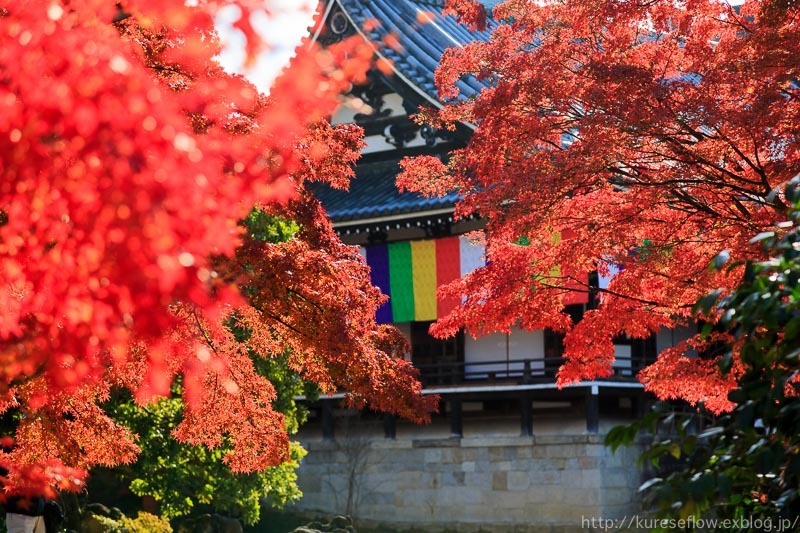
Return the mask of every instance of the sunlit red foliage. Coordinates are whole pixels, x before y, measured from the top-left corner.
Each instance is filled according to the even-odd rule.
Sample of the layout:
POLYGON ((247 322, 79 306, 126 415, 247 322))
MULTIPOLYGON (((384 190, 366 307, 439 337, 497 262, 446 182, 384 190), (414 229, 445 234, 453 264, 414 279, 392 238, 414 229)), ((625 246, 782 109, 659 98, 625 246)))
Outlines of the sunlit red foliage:
MULTIPOLYGON (((746 1, 739 11, 722 0, 613 2, 601 0, 530 1, 509 0, 495 7, 494 15, 501 23, 488 43, 477 42, 447 52, 436 75, 441 97, 457 97, 456 81, 464 74, 474 74, 488 86, 474 101, 453 102, 437 113, 436 120, 469 122, 478 126, 468 148, 453 153, 446 172, 424 159, 409 162, 401 185, 427 193, 457 190, 463 195, 456 215, 478 214, 487 221, 488 264, 456 288, 466 294, 465 304, 433 327, 437 335, 448 335, 465 325, 473 333, 505 331, 513 325, 566 331, 565 363, 559 375, 560 384, 609 375, 614 354, 613 338, 623 333, 638 338, 692 321, 692 304, 712 288, 730 289, 740 281, 741 269, 710 271, 709 263, 721 250, 728 249, 732 262, 758 256, 759 250, 748 240, 783 217, 786 210, 778 188, 800 170, 796 125, 800 122, 800 32, 798 3, 746 1), (567 287, 578 282, 578 273, 595 271, 607 276, 612 265, 624 268, 605 288, 583 287, 597 296, 597 305, 575 326, 562 310, 562 297, 567 287), (552 245, 552 235, 571 230, 577 237, 552 245)), ((724 408, 726 387, 714 374, 714 364, 700 359, 677 359, 673 349, 644 377, 648 387, 662 396, 702 400, 692 389, 704 382, 702 399, 716 409, 724 408)), ((464 13, 463 2, 450 2, 453 9, 464 13)))
MULTIPOLYGON (((291 287, 311 306, 318 296, 332 309, 313 326, 337 328, 318 337, 278 331, 270 348, 296 348, 294 369, 327 387, 341 386, 382 408, 420 419, 427 407, 407 363, 396 360, 399 343, 383 344, 388 333, 377 328, 369 313, 378 298, 358 254, 337 242, 318 206, 302 190, 306 176, 343 187, 360 141, 356 130, 337 132, 319 122, 337 106, 337 94, 364 77, 373 51, 361 40, 348 40, 325 51, 303 48, 266 98, 240 77, 225 74, 213 58, 221 51, 212 18, 223 5, 236 3, 246 16, 263 6, 261 1, 83 0, 30 0, 0 4, 0 309, 0 408, 22 413, 13 455, 1 458, 19 490, 44 490, 44 480, 74 488, 88 466, 132 461, 138 451, 131 435, 97 408, 114 386, 128 386, 141 402, 167 393, 174 377, 181 374, 188 407, 178 438, 215 446, 223 434, 230 436, 235 447, 226 460, 237 471, 263 468, 286 458, 288 444, 280 415, 271 411, 272 386, 255 374, 242 347, 233 342, 221 323, 234 309, 254 327, 254 339, 266 339, 274 324, 266 308, 250 308, 235 288, 241 274, 230 275, 241 256, 257 268, 276 269, 274 278, 247 278, 267 294, 294 301, 294 296, 271 287, 293 274, 278 271, 280 260, 297 263, 291 287), (241 220, 255 204, 267 205, 302 224, 305 237, 279 251, 241 244, 241 220), (332 346, 348 350, 330 355, 332 346)), ((302 325, 304 308, 293 301, 282 308, 277 322, 302 325)))
POLYGON ((485 7, 475 0, 446 0, 445 5, 444 14, 449 14, 456 15, 460 21, 468 25, 471 29, 483 31, 486 27, 487 21, 487 13, 485 7))

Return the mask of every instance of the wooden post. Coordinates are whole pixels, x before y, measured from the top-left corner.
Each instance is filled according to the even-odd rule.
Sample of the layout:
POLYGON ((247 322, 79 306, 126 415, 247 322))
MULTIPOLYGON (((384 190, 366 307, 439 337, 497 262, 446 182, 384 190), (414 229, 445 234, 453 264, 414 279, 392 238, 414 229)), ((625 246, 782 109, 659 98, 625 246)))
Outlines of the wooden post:
POLYGON ((523 391, 520 396, 520 436, 533 436, 532 415, 532 401, 530 392, 526 391, 523 391))
POLYGON ((323 399, 321 402, 321 417, 322 433, 323 439, 333 440, 335 437, 334 433, 335 423, 333 409, 334 400, 328 399, 323 399))
POLYGON ((455 437, 459 438, 463 437, 463 424, 462 399, 453 399, 449 401, 450 415, 451 437, 455 437))
POLYGON ((592 385, 586 396, 585 403, 586 427, 589 433, 599 433, 599 387, 596 385, 592 385))
POLYGON ((383 418, 384 434, 384 438, 393 440, 396 439, 396 417, 391 414, 385 414, 383 418))

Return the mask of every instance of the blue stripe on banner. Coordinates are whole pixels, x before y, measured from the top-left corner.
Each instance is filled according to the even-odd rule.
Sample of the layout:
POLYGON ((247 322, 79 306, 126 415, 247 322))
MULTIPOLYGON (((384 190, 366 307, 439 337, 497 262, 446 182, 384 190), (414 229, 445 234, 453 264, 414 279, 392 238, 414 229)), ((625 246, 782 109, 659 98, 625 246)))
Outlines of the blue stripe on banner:
MULTIPOLYGON (((390 295, 389 260, 387 245, 366 246, 366 253, 367 263, 370 267, 371 282, 380 289, 383 294, 390 295)), ((376 316, 376 321, 381 324, 392 323, 393 319, 390 301, 386 301, 377 311, 376 316)))

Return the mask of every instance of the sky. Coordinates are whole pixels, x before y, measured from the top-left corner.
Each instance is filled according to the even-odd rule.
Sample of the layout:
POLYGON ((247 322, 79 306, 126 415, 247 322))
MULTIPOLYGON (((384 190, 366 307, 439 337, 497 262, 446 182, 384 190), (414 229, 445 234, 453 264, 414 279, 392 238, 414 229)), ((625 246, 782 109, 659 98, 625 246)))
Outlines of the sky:
POLYGON ((266 4, 271 11, 269 16, 261 13, 251 19, 252 24, 271 47, 262 53, 254 66, 246 71, 243 67, 245 56, 244 45, 245 39, 240 31, 232 27, 232 23, 239 18, 239 10, 234 6, 226 7, 217 18, 217 27, 225 49, 218 59, 226 70, 243 74, 261 91, 266 93, 274 79, 288 62, 301 40, 308 32, 308 28, 312 24, 314 12, 318 4, 318 0, 267 0, 266 4))
MULTIPOLYGON (((254 26, 271 45, 270 49, 262 53, 255 65, 246 72, 243 67, 245 55, 244 48, 244 36, 230 25, 239 17, 238 7, 230 6, 218 15, 217 26, 225 48, 219 59, 224 68, 232 72, 244 74, 260 91, 267 93, 272 82, 293 55, 294 50, 301 40, 308 32, 313 20, 313 16, 318 4, 318 0, 266 0, 266 4, 271 11, 270 15, 261 14, 251 20, 254 26)), ((490 7, 497 4, 499 0, 482 0, 482 3, 490 7)), ((745 0, 727 0, 732 5, 740 5, 745 0)))

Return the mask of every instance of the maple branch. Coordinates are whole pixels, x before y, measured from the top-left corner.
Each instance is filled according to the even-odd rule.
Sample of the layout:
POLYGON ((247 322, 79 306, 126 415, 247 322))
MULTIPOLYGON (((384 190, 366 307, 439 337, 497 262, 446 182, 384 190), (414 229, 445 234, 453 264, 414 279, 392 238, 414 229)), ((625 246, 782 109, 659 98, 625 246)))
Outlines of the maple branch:
POLYGON ((310 335, 298 329, 294 326, 288 323, 281 318, 263 309, 256 307, 256 309, 260 314, 264 315, 268 318, 282 325, 291 331, 305 338, 312 338, 310 335))
POLYGON ((191 309, 189 312, 194 319, 197 327, 206 343, 211 349, 215 354, 219 355, 219 352, 214 342, 203 325, 195 309, 191 309))
MULTIPOLYGON (((769 183, 767 176, 760 162, 755 163, 740 150, 737 144, 722 132, 718 125, 714 128, 719 134, 721 139, 725 141, 734 151, 740 157, 762 178, 762 183, 765 188, 764 194, 768 195, 772 192, 772 188, 769 183)), ((785 210, 786 206, 779 198, 776 194, 775 197, 775 206, 767 202, 767 204, 783 211, 785 210)), ((756 141, 752 136, 752 132, 750 132, 755 147, 753 147, 756 158, 758 158, 758 149, 756 141)))
POLYGON ((326 310, 320 303, 295 290, 290 287, 286 287, 286 292, 294 295, 318 309, 321 313, 325 314, 326 310))
POLYGON ((545 282, 540 283, 542 287, 553 289, 557 289, 564 293, 575 292, 588 294, 592 292, 599 293, 604 293, 655 307, 663 307, 663 304, 658 302, 627 295, 606 289, 596 287, 592 287, 571 276, 566 276, 558 279, 569 279, 585 287, 588 287, 587 290, 581 290, 567 289, 562 285, 555 285, 545 282))

